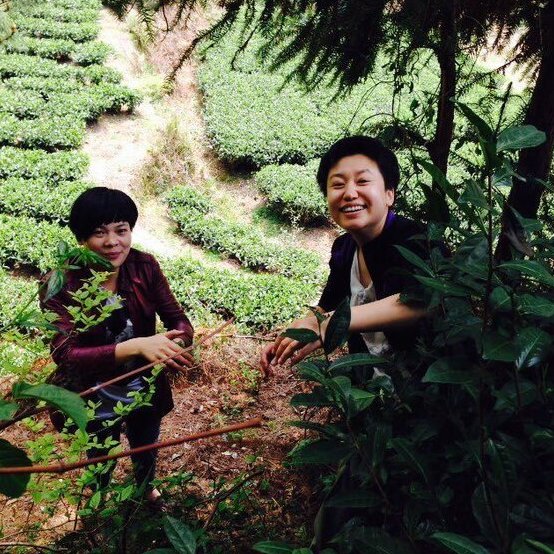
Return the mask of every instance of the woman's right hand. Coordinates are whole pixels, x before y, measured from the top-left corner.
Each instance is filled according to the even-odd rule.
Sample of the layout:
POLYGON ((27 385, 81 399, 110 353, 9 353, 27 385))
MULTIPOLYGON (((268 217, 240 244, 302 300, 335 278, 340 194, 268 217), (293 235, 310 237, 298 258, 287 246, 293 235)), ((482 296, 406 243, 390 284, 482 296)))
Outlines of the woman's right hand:
MULTIPOLYGON (((173 330, 164 333, 160 333, 149 337, 137 337, 117 345, 122 352, 120 353, 124 356, 129 354, 134 355, 140 355, 150 362, 157 362, 165 359, 171 356, 173 358, 164 362, 167 367, 180 371, 183 367, 192 367, 195 362, 191 352, 186 351, 174 341, 183 335, 185 331, 173 330), (126 352, 129 348, 130 352, 126 352)), ((118 349, 116 348, 116 358, 118 349)))

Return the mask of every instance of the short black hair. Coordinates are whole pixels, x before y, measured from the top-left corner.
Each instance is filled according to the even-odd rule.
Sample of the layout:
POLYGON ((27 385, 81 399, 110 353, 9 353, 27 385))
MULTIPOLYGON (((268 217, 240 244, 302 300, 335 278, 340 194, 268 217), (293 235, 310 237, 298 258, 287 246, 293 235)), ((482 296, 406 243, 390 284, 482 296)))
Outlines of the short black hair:
POLYGON ((400 178, 400 174, 398 162, 396 155, 388 148, 381 143, 378 139, 362 135, 357 135, 342 138, 335 142, 322 157, 319 166, 317 173, 317 182, 325 197, 327 194, 327 178, 332 167, 337 164, 339 160, 345 157, 360 154, 364 155, 373 160, 378 166, 384 180, 385 189, 396 191, 400 178))
POLYGON ((69 227, 79 242, 87 240, 99 226, 121 221, 128 222, 131 229, 135 226, 138 216, 138 211, 135 202, 125 193, 119 190, 98 186, 89 189, 80 194, 73 204, 69 215, 69 227))

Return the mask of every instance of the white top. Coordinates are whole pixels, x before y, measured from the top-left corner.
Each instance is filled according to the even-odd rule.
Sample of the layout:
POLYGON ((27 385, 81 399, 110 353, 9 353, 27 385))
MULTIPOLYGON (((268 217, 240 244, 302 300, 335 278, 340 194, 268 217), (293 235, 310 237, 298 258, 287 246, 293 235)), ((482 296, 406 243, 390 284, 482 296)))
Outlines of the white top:
MULTIPOLYGON (((350 305, 352 307, 372 302, 376 300, 374 286, 372 281, 366 288, 361 282, 358 258, 358 251, 356 251, 351 268, 350 285, 351 294, 350 305)), ((383 332, 379 331, 363 332, 360 334, 370 354, 376 356, 380 356, 384 354, 389 350, 390 346, 383 332)))

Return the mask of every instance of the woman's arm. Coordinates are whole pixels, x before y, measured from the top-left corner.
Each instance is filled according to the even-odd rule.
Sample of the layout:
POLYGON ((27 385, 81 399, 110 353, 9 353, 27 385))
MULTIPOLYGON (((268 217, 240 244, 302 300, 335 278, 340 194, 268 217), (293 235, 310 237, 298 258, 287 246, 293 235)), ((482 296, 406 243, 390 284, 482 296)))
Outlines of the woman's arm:
MULTIPOLYGON (((395 294, 383 299, 351 308, 351 319, 349 329, 350 333, 374 331, 379 331, 393 327, 412 324, 425 315, 425 310, 412 307, 401 302, 399 294, 395 294)), ((270 365, 280 365, 290 359, 293 364, 297 363, 321 346, 321 341, 316 341, 306 344, 287 337, 279 336, 274 343, 267 346, 262 353, 262 369, 267 370, 270 365)), ((310 329, 318 333, 319 329, 315 316, 310 316, 296 321, 289 327, 310 329)), ((321 331, 324 339, 329 318, 321 323, 321 331)))

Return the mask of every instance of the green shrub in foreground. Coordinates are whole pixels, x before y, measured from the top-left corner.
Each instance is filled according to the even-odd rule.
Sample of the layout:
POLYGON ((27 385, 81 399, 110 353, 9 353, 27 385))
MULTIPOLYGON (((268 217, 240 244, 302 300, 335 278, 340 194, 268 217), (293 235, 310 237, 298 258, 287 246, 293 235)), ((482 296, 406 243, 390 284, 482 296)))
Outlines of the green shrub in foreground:
POLYGON ((317 184, 315 176, 318 162, 314 161, 305 166, 288 164, 266 166, 256 173, 255 179, 258 189, 267 199, 268 206, 294 224, 315 224, 325 222, 328 218, 326 201, 317 184))
POLYGON ((0 212, 12 215, 21 215, 63 223, 67 222, 71 207, 78 195, 91 186, 87 182, 77 181, 59 182, 54 186, 46 181, 40 180, 31 180, 19 178, 12 178, 0 181, 0 212))
POLYGON ((59 226, 58 224, 38 221, 29 217, 0 214, 0 264, 6 266, 23 265, 32 267, 44 272, 53 267, 57 244, 62 240, 74 245, 74 238, 68 228, 59 226))
POLYGON ((31 18, 55 20, 62 22, 71 22, 75 23, 92 22, 97 22, 99 15, 99 11, 98 7, 88 7, 90 3, 83 2, 83 5, 76 9, 69 8, 45 3, 32 6, 26 5, 21 7, 16 3, 12 7, 13 13, 19 13, 23 16, 31 18))
POLYGON ((68 116, 62 117, 50 117, 44 116, 38 119, 20 120, 10 115, 5 115, 0 120, 0 145, 20 146, 30 148, 43 148, 48 150, 76 148, 81 145, 84 138, 86 126, 85 121, 68 116))
POLYGON ((10 322, 19 309, 36 293, 38 285, 35 281, 15 277, 11 275, 4 269, 0 267, 0 326, 4 326, 10 322))
POLYGON ((49 153, 42 150, 21 149, 7 146, 9 147, 0 147, 0 179, 12 178, 39 179, 51 183, 80 179, 86 172, 88 165, 88 157, 80 151, 73 151, 49 153))
POLYGON ((313 301, 318 292, 314 285, 277 275, 259 274, 215 268, 189 258, 180 258, 173 260, 162 260, 161 265, 177 298, 185 308, 191 312, 207 310, 225 317, 234 316, 238 324, 254 330, 265 331, 287 322, 305 312, 305 305, 313 301))
POLYGON ((172 189, 167 197, 171 215, 185 236, 206 248, 226 254, 238 260, 242 265, 256 270, 263 269, 312 282, 318 282, 320 265, 319 258, 313 253, 302 249, 284 245, 269 240, 259 231, 251 227, 229 221, 209 211, 209 204, 203 204, 206 199, 191 187, 182 186, 172 189))

